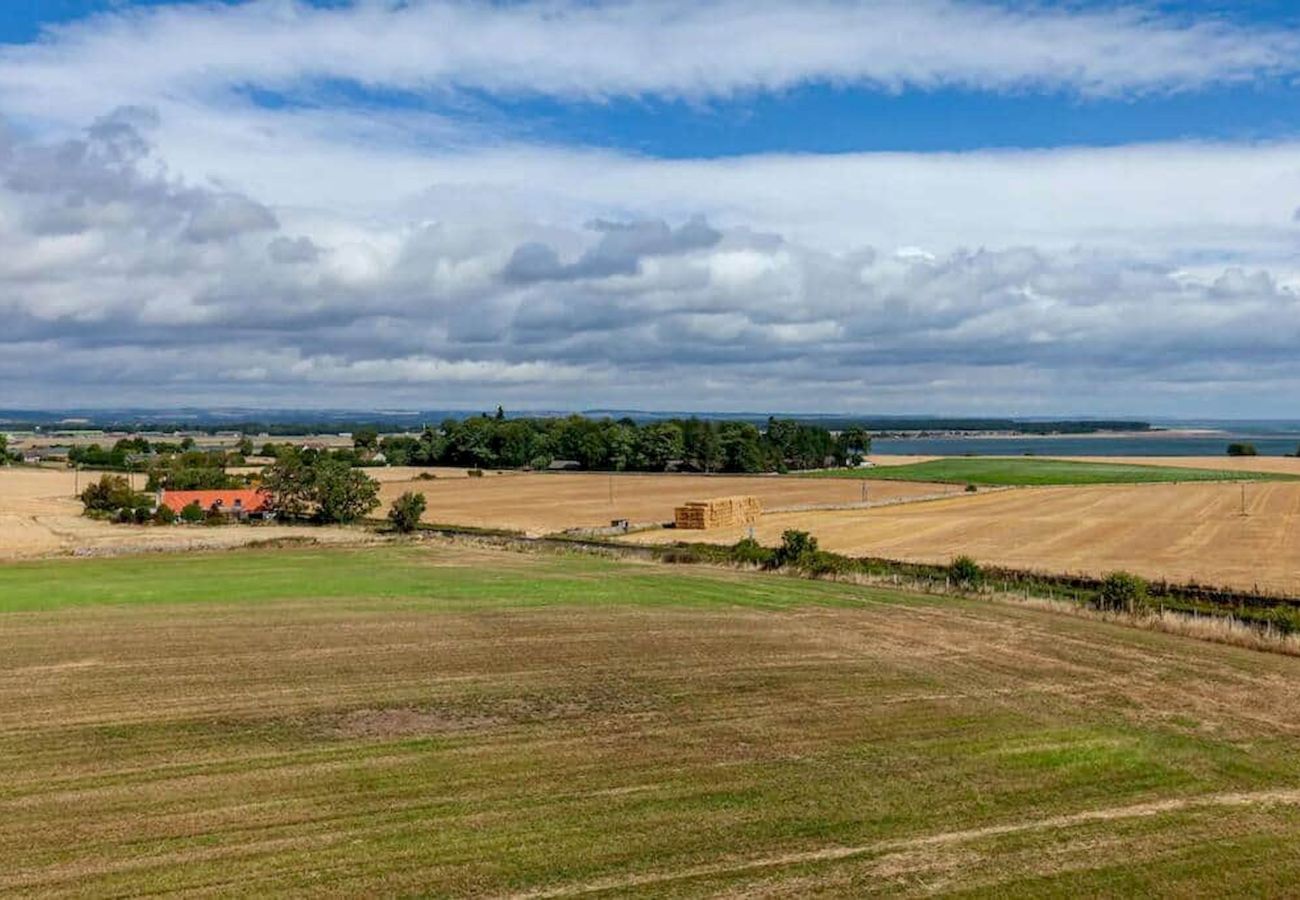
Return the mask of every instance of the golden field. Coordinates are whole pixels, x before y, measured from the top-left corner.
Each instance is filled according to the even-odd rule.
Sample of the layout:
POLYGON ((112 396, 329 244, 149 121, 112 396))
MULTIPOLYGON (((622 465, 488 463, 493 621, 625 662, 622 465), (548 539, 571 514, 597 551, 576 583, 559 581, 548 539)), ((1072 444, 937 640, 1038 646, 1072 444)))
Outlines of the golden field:
MULTIPOLYGON (((1258 482, 1244 485, 1246 515, 1242 516, 1242 483, 1195 483, 1021 488, 977 493, 930 502, 864 510, 766 514, 755 530, 758 540, 773 545, 785 529, 804 529, 816 536, 823 548, 841 553, 941 563, 963 553, 981 562, 1041 571, 1099 574, 1122 568, 1148 577, 1290 592, 1300 591, 1300 482, 1258 482)), ((695 539, 728 544, 746 535, 749 529, 722 529, 690 535, 668 531, 634 535, 631 540, 654 542, 695 539)))
MULTIPOLYGON (((704 476, 700 475, 567 473, 517 473, 479 479, 437 477, 432 480, 384 481, 380 490, 384 508, 406 490, 425 494, 428 504, 426 522, 512 529, 538 535, 576 528, 608 526, 613 519, 627 519, 633 523, 664 523, 673 521, 674 508, 688 501, 738 495, 758 496, 765 511, 796 507, 860 505, 863 482, 776 476, 704 476)), ((870 503, 889 503, 955 493, 961 486, 902 482, 867 482, 870 503)))

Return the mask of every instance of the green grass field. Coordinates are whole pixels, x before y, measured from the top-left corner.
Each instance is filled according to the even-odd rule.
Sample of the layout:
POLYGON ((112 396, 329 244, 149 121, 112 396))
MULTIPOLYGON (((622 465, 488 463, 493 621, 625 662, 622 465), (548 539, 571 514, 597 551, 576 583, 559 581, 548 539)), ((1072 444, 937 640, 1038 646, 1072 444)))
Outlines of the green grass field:
POLYGON ((951 457, 913 464, 849 470, 830 470, 808 473, 806 477, 823 477, 928 482, 964 483, 991 486, 1071 485, 1175 482, 1296 480, 1294 476, 1284 474, 1115 463, 1101 463, 1017 457, 951 457))
POLYGON ((556 896, 584 892, 689 896, 727 892, 773 896, 958 893, 992 896, 1287 893, 1300 877, 1299 661, 1022 608, 777 577, 438 545, 38 562, 0 568, 0 893, 107 895, 159 892, 556 896))

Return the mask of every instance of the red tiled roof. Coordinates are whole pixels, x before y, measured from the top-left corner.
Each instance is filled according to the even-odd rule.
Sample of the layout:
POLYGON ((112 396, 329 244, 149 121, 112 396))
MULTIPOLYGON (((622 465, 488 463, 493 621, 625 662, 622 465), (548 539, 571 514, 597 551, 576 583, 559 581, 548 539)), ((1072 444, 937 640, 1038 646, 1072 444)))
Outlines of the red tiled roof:
POLYGON ((190 504, 197 502, 205 512, 218 504, 223 511, 232 511, 237 505, 241 510, 247 512, 259 512, 269 505, 270 496, 266 493, 255 489, 241 489, 237 490, 215 490, 163 491, 162 504, 167 506, 177 513, 190 504))

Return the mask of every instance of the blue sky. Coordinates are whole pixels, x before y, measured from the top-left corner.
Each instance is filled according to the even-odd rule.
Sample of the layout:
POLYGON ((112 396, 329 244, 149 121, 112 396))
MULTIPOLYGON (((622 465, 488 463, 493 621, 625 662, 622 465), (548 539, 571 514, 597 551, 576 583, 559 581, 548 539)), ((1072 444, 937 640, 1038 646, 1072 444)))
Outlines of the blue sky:
POLYGON ((292 404, 753 407, 755 393, 774 408, 900 412, 1286 416, 1300 380, 1296 209, 1300 209, 1300 8, 1284 2, 1040 3, 982 0, 610 0, 212 3, 13 0, 0 6, 0 239, 15 251, 0 263, 0 310, 13 327, 0 340, 3 405, 123 404, 156 398, 159 383, 175 401, 292 404), (33 375, 53 352, 65 361, 57 376, 33 375))

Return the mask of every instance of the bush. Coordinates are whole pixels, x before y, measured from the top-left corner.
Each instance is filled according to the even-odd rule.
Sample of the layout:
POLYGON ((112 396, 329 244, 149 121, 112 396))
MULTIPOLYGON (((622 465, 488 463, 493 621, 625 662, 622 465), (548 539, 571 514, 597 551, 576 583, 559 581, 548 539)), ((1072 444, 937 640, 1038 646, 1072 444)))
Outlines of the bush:
POLYGON ((852 562, 839 554, 815 549, 801 558, 797 564, 799 568, 812 575, 819 576, 842 574, 852 569, 852 562))
POLYGON ((1247 456, 1258 456, 1257 448, 1252 443, 1242 443, 1238 442, 1229 444, 1227 448, 1227 455, 1236 457, 1247 456))
POLYGON ((480 478, 484 476, 484 473, 482 469, 471 469, 466 472, 468 477, 476 478, 480 478))
POLYGON ((407 491, 393 501, 387 517, 394 529, 400 533, 409 533, 414 531, 418 526, 427 506, 426 497, 421 493, 415 493, 407 491))
POLYGON ((965 487, 965 491, 971 493, 977 492, 978 488, 976 484, 972 483, 968 483, 965 487))
POLYGON ((158 506, 153 515, 154 523, 162 525, 170 525, 175 523, 177 517, 175 512, 168 506, 164 505, 158 506))
POLYGON ((962 555, 953 559, 949 567, 949 574, 955 585, 962 589, 971 589, 976 587, 982 582, 983 574, 980 567, 971 556, 962 555))
POLYGON ((119 475, 104 474, 97 482, 92 482, 81 492, 80 497, 87 512, 112 512, 133 509, 136 504, 136 498, 126 478, 119 475))
POLYGON ((807 562, 812 555, 818 552, 818 544, 816 539, 807 532, 791 529, 782 533, 782 545, 775 552, 773 562, 775 566, 799 566, 807 562))
POLYGON ((195 500, 181 509, 180 516, 182 521, 189 524, 195 524, 203 521, 205 516, 205 512, 201 505, 195 500))
POLYGON ((772 564, 776 552, 771 549, 764 547, 752 538, 745 538, 736 543, 731 549, 730 554, 733 561, 738 563, 768 566, 772 564))
POLYGON ((1094 603, 1097 608, 1108 611, 1134 614, 1140 612, 1146 605, 1148 597, 1146 582, 1139 577, 1123 571, 1116 571, 1106 576, 1094 603))

